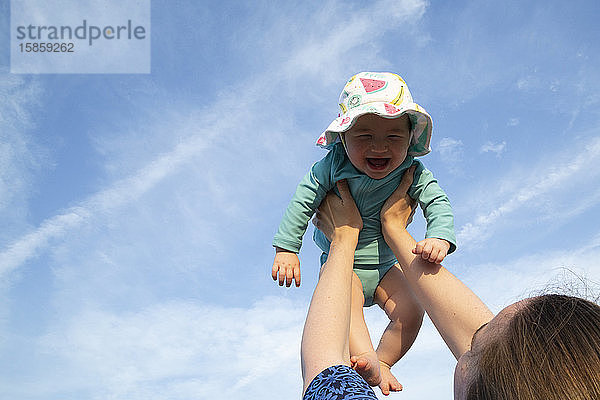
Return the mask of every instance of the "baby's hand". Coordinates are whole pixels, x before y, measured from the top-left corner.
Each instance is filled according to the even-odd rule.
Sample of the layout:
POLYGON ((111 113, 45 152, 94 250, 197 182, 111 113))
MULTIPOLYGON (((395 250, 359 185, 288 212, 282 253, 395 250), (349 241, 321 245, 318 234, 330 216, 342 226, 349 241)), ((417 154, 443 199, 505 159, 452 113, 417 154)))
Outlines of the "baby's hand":
POLYGON ((418 242, 413 250, 413 254, 420 255, 424 259, 429 261, 433 263, 440 264, 444 259, 448 252, 450 248, 450 243, 446 240, 435 238, 427 238, 419 242, 418 242))
POLYGON ((285 279, 286 287, 290 287, 293 279, 295 279, 296 288, 300 286, 300 263, 297 254, 280 248, 276 247, 276 253, 272 269, 272 277, 274 281, 279 280, 279 285, 283 286, 285 279))

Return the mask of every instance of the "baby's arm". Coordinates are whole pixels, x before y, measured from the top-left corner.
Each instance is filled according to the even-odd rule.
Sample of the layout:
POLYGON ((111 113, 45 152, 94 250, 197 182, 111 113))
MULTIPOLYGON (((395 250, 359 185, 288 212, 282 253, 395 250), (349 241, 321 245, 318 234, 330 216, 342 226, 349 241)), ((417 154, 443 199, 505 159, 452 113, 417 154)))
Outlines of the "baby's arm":
POLYGON ((431 172, 424 168, 422 164, 418 162, 414 178, 414 183, 409 191, 411 196, 417 199, 422 209, 427 222, 427 231, 426 238, 417 243, 413 251, 414 254, 419 255, 425 260, 435 263, 441 263, 447 255, 456 249, 456 242, 454 228, 454 219, 452 209, 448 197, 439 185, 431 172))
POLYGON ((296 287, 300 286, 300 263, 297 255, 302 244, 302 238, 315 211, 329 190, 327 186, 330 162, 327 156, 315 164, 299 184, 281 222, 277 233, 274 238, 273 242, 276 252, 272 268, 272 276, 275 281, 279 281, 280 287, 285 282, 288 288, 294 280, 296 287))

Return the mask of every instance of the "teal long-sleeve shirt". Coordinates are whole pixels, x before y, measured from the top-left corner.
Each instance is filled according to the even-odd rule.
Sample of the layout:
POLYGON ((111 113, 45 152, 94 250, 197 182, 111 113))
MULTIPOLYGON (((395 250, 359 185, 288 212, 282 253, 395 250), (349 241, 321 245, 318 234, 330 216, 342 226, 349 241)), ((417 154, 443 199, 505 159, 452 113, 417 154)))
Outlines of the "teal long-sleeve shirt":
MULTIPOLYGON (((334 183, 345 178, 363 220, 363 228, 360 233, 355 254, 355 265, 371 265, 384 263, 394 259, 393 253, 384 240, 381 230, 380 211, 385 201, 397 187, 405 170, 416 163, 413 183, 409 189, 408 194, 419 203, 427 223, 426 238, 437 238, 447 240, 450 244, 449 254, 456 249, 456 241, 454 229, 454 218, 448 197, 440 187, 430 171, 426 169, 420 161, 409 155, 400 166, 384 178, 376 180, 359 171, 351 164, 341 143, 337 143, 322 160, 315 163, 299 184, 295 194, 290 202, 273 241, 273 245, 298 254, 302 244, 302 238, 314 213, 327 193, 333 189, 338 193, 334 183)), ((314 241, 323 252, 328 253, 330 242, 320 230, 315 229, 313 237, 314 241)))

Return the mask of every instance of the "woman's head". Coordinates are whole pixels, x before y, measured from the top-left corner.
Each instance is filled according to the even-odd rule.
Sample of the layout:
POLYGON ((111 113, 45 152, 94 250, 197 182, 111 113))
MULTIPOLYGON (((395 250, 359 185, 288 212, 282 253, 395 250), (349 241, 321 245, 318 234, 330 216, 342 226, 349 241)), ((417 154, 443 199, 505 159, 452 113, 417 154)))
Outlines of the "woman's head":
POLYGON ((471 350, 460 358, 455 374, 455 398, 463 400, 486 399, 517 400, 528 399, 600 399, 600 305, 577 297, 550 294, 524 300, 506 308, 474 335, 471 350))

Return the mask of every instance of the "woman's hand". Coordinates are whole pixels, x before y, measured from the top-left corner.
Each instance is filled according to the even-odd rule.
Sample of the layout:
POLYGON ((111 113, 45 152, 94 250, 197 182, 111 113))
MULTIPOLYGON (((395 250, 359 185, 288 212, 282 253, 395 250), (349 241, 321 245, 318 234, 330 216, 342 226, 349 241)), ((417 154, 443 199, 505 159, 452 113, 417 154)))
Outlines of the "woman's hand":
POLYGON ((416 166, 411 166, 404 174, 398 187, 386 201, 383 206, 380 213, 383 234, 386 235, 386 228, 393 227, 400 227, 405 228, 411 220, 415 210, 415 201, 411 199, 407 192, 413 181, 413 178, 416 166))
POLYGON ((358 232, 363 228, 362 218, 350 193, 346 180, 337 181, 337 187, 341 196, 341 199, 333 192, 328 193, 317 210, 313 220, 313 224, 326 235, 329 240, 333 241, 337 236, 349 233, 358 235, 358 232))

